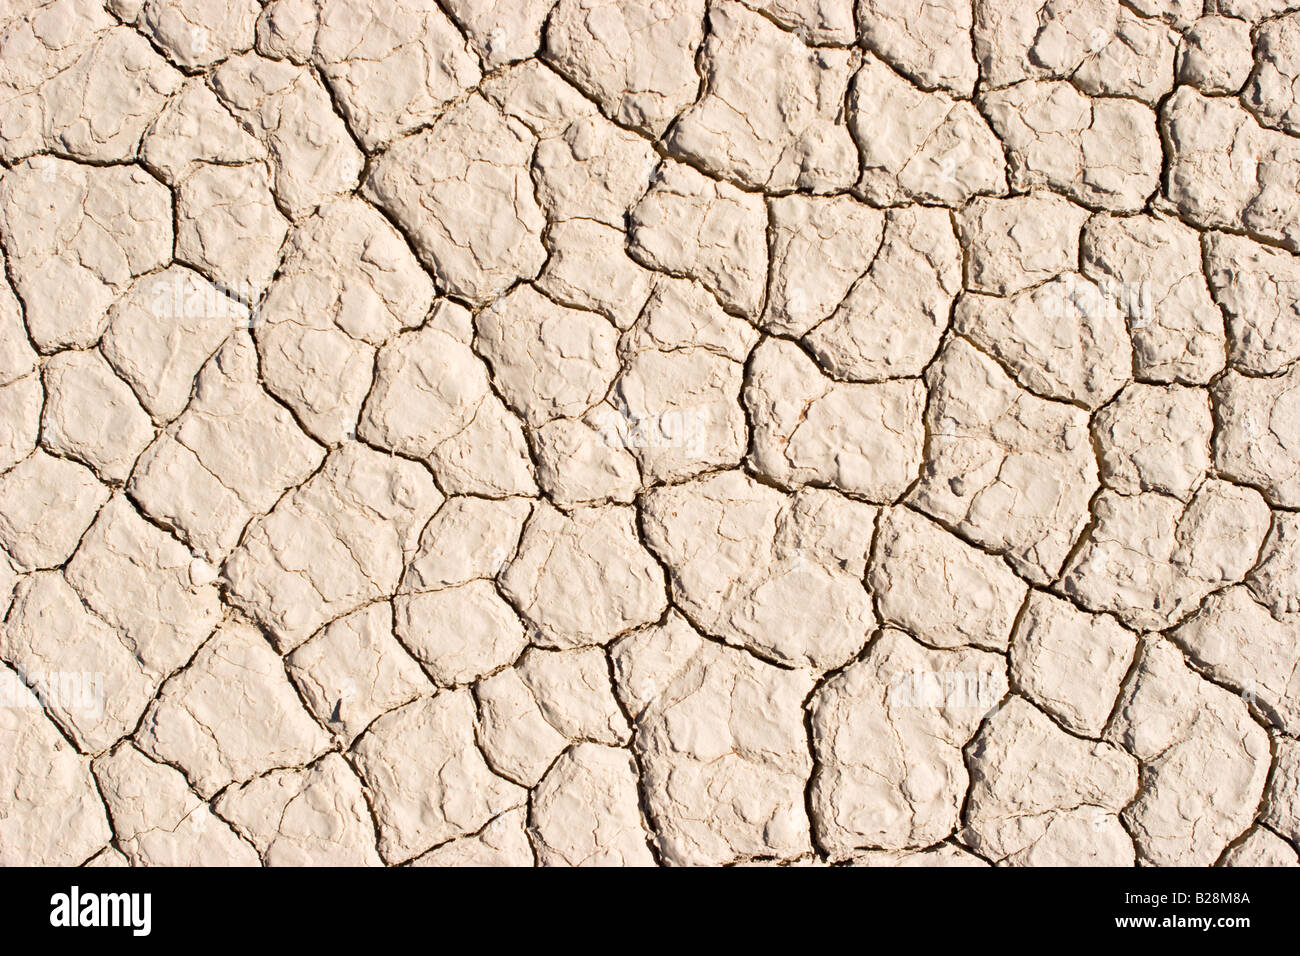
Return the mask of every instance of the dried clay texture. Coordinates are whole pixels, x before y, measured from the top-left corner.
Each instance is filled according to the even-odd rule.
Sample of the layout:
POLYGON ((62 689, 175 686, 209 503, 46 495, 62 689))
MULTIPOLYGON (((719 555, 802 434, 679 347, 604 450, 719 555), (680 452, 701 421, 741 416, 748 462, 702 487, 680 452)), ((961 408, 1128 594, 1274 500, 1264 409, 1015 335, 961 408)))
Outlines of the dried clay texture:
POLYGON ((0 864, 191 865, 1300 865, 1300 3, 1284 0, 133 0, 6 0, 0 32, 0 864))

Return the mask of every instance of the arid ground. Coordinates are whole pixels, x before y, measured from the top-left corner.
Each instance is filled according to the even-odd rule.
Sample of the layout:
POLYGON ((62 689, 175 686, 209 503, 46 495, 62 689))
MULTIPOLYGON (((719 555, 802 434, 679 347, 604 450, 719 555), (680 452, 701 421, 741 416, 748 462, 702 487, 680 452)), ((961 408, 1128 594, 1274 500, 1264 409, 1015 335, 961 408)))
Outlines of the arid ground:
POLYGON ((0 864, 822 865, 1300 865, 1300 0, 192 0, 5 0, 0 28, 0 864))

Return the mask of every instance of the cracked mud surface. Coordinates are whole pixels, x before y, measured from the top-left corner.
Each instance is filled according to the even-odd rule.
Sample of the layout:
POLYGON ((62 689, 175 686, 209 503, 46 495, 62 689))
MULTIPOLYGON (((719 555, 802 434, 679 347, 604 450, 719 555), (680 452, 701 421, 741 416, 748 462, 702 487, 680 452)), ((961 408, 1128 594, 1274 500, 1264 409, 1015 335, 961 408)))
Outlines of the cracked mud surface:
POLYGON ((11 0, 0 27, 0 863, 127 865, 1300 865, 1300 3, 1277 0, 402 0, 11 0))

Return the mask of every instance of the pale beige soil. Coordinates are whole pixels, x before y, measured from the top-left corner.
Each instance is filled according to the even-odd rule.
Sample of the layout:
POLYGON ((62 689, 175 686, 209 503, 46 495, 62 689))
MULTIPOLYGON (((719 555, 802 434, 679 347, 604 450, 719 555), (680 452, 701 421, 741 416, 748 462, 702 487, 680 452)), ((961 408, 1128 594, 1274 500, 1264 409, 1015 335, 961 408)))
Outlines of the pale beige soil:
POLYGON ((249 0, 6 0, 0 37, 0 864, 855 865, 1300 865, 1300 3, 1278 0, 249 0))

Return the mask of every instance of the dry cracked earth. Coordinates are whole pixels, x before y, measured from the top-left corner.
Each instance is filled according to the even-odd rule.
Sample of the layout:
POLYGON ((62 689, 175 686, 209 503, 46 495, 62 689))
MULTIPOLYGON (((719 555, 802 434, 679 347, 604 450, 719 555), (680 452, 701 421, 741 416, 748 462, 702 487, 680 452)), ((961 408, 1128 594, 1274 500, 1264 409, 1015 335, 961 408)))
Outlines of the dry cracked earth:
POLYGON ((1300 859, 1300 2, 1266 0, 328 0, 9 0, 0 19, 0 862, 7 864, 858 865, 1288 865, 1300 859))

